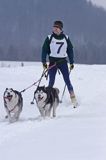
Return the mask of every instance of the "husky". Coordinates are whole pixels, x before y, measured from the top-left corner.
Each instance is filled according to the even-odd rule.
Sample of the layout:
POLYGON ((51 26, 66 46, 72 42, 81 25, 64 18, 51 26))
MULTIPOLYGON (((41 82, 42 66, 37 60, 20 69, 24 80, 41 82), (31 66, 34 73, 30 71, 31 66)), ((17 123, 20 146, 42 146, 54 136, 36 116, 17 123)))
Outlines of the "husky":
POLYGON ((45 118, 46 117, 50 117, 51 115, 51 110, 52 112, 52 117, 56 117, 56 109, 59 104, 59 89, 55 88, 42 86, 38 86, 35 92, 34 93, 34 98, 36 102, 38 108, 41 115, 41 117, 45 118))
POLYGON ((21 93, 17 91, 12 89, 13 88, 6 88, 6 91, 5 89, 3 97, 4 101, 4 104, 7 114, 6 118, 8 118, 10 123, 14 122, 18 120, 23 107, 23 99, 21 93))

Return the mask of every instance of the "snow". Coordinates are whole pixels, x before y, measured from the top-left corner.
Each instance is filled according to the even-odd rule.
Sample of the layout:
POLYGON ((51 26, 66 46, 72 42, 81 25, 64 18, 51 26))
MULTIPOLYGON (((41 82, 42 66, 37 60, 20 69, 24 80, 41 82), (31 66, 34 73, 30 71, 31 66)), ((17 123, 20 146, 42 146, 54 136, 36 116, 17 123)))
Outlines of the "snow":
MULTIPOLYGON (((12 67, 1 67, 0 70, 0 159, 3 160, 42 160, 106 160, 106 103, 105 99, 106 95, 106 65, 80 65, 76 64, 74 69, 72 72, 70 77, 78 100, 80 105, 77 109, 73 109, 71 103, 67 89, 63 98, 63 103, 59 104, 57 111, 57 117, 53 119, 41 119, 36 104, 32 105, 30 103, 33 98, 33 93, 36 88, 36 86, 31 87, 22 94, 24 101, 23 111, 22 112, 19 121, 11 124, 4 118, 6 114, 4 107, 3 100, 3 95, 5 88, 10 87, 19 91, 23 90, 31 85, 39 79, 42 73, 42 68, 41 63, 35 63, 34 65, 21 67, 20 66, 12 67)), ((59 87, 61 97, 64 86, 64 82, 61 75, 57 73, 55 86, 59 87)), ((48 81, 43 77, 41 85, 47 85, 48 81)))

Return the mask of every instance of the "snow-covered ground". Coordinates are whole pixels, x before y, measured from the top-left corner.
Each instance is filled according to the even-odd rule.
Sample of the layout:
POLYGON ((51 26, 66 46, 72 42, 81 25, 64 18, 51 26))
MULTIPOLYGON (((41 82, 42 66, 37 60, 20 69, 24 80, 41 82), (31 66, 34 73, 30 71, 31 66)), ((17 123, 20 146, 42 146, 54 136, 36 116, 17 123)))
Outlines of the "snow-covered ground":
MULTIPOLYGON (((5 113, 3 102, 3 94, 6 87, 15 89, 20 91, 26 88, 32 84, 39 79, 42 73, 42 67, 40 63, 36 63, 36 64, 32 66, 16 67, 8 67, 10 68, 2 67, 0 69, 0 160, 106 160, 106 65, 76 65, 70 76, 78 100, 80 104, 79 108, 73 109, 69 97, 68 91, 66 89, 65 95, 63 99, 63 103, 60 104, 57 110, 57 117, 53 119, 49 119, 41 120, 39 117, 39 113, 36 104, 32 105, 30 103, 33 98, 33 93, 37 86, 34 86, 23 93, 24 105, 22 113, 18 122, 10 124, 4 119, 5 113)), ((60 98, 64 87, 64 83, 61 75, 57 74, 55 86, 57 86, 60 90, 60 98)), ((47 85, 48 81, 43 78, 41 84, 43 85, 47 85)))

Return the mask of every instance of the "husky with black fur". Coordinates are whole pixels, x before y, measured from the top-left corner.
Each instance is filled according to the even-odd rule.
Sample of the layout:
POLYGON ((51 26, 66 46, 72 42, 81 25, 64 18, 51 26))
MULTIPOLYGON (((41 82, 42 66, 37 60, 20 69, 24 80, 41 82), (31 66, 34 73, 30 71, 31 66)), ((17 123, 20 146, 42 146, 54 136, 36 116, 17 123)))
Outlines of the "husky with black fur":
POLYGON ((7 115, 6 117, 10 120, 8 121, 11 122, 11 123, 17 121, 19 118, 20 114, 22 110, 23 104, 23 99, 21 93, 17 91, 12 89, 13 88, 6 88, 6 89, 3 96, 5 109, 6 109, 7 115))
POLYGON ((42 86, 41 87, 37 87, 36 91, 34 93, 34 97, 36 101, 36 103, 42 117, 50 117, 51 115, 51 110, 52 112, 52 117, 56 117, 56 111, 57 107, 59 104, 59 89, 57 88, 55 88, 42 86))

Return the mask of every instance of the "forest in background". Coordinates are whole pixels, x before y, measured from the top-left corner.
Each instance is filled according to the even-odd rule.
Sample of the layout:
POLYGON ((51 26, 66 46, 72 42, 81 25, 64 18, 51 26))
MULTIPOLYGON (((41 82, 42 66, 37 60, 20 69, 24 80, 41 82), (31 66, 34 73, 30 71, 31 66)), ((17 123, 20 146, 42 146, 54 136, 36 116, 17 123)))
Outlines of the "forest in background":
POLYGON ((0 0, 0 60, 19 61, 40 61, 41 55, 41 49, 43 42, 47 35, 52 33, 52 28, 54 20, 62 20, 64 23, 64 32, 69 35, 74 47, 75 59, 75 63, 94 64, 106 64, 106 11, 102 8, 94 6, 91 2, 87 2, 86 0, 52 0, 54 1, 48 0, 9 0, 0 0))

